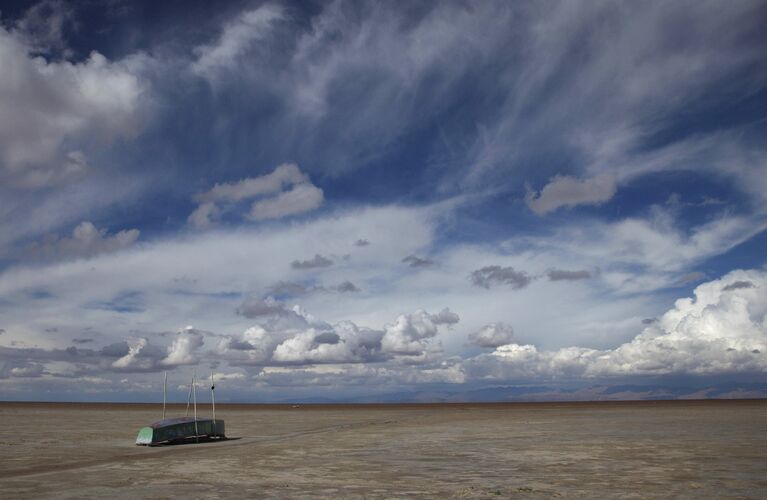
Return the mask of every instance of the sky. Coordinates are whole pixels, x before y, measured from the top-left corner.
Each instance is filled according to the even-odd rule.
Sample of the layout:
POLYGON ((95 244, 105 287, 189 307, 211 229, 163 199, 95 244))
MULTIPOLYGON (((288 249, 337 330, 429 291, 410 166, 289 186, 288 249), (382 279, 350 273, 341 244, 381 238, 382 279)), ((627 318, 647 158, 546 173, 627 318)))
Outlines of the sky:
POLYGON ((667 394, 706 387, 767 390, 767 31, 767 3, 758 1, 347 2, 59 1, 0 2, 0 400, 154 401, 161 394, 163 372, 168 371, 171 399, 183 401, 192 372, 203 378, 214 372, 222 401, 360 401, 487 397, 504 399, 519 393, 555 398, 604 397, 608 394, 667 394))

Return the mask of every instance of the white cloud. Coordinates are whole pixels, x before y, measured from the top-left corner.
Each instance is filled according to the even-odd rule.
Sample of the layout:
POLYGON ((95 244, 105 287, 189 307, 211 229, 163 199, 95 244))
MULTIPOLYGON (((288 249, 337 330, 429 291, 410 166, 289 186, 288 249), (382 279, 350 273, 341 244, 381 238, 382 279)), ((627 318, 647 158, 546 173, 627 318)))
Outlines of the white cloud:
POLYGON ((385 352, 401 355, 412 356, 420 356, 426 351, 430 343, 430 339, 436 336, 438 332, 438 326, 445 324, 455 324, 458 320, 458 316, 446 309, 437 315, 432 315, 423 310, 419 310, 411 314, 399 315, 394 323, 386 325, 384 329, 384 334, 381 340, 381 346, 385 352))
MULTIPOLYGON (((542 214, 563 206, 606 201, 614 190, 609 175, 620 185, 649 170, 662 171, 677 169, 733 174, 733 145, 744 143, 734 134, 723 140, 720 133, 701 133, 689 141, 672 141, 670 145, 647 148, 647 140, 665 132, 670 119, 698 104, 702 97, 725 107, 732 98, 718 93, 722 80, 739 89, 738 95, 750 95, 753 82, 767 82, 767 70, 752 72, 748 81, 732 77, 750 68, 763 66, 765 42, 761 37, 743 39, 742 33, 760 34, 759 2, 744 2, 724 12, 713 2, 699 2, 693 5, 659 3, 646 7, 628 3, 616 7, 592 2, 565 2, 552 9, 533 7, 525 11, 532 18, 516 31, 514 69, 504 74, 509 91, 497 122, 488 124, 476 139, 474 164, 462 180, 469 185, 483 185, 526 170, 530 162, 540 163, 555 148, 571 169, 565 173, 556 160, 537 169, 543 175, 561 174, 536 200, 533 194, 531 208, 542 214), (715 155, 690 155, 691 142, 716 142, 715 155), (583 49, 576 59, 573 52, 583 49)), ((749 168, 751 177, 757 178, 757 168, 749 168)), ((735 174, 728 177, 741 183, 735 174)))
POLYGON ((439 351, 432 341, 442 325, 455 325, 459 320, 458 315, 446 308, 437 314, 430 314, 422 310, 409 314, 400 315, 394 323, 386 325, 382 331, 358 326, 352 321, 343 321, 331 326, 295 309, 295 313, 305 321, 269 322, 249 328, 240 336, 225 336, 219 342, 216 349, 217 354, 235 364, 253 364, 267 366, 290 364, 301 365, 318 363, 333 364, 376 362, 407 358, 407 362, 420 363, 428 359, 429 355, 439 351))
POLYGON ((497 265, 491 265, 472 271, 470 275, 470 279, 473 284, 488 289, 492 286, 503 284, 509 285, 514 289, 520 289, 526 287, 531 283, 532 279, 528 274, 523 271, 516 271, 512 266, 504 267, 497 265))
POLYGON ((760 216, 723 215, 686 231, 678 228, 672 213, 656 208, 648 219, 629 218, 614 222, 605 223, 601 222, 583 223, 573 228, 563 228, 550 238, 539 240, 544 246, 565 248, 569 254, 591 258, 596 266, 602 263, 617 263, 646 266, 646 270, 679 272, 709 257, 718 255, 751 238, 767 228, 767 219, 760 216))
POLYGON ((492 354, 482 355, 467 361, 466 366, 473 377, 505 379, 558 378, 566 377, 585 378, 624 376, 681 374, 702 375, 761 372, 767 369, 767 295, 763 292, 767 287, 767 272, 753 270, 749 271, 734 271, 719 279, 697 286, 694 298, 682 298, 656 322, 652 323, 632 340, 613 349, 600 350, 581 347, 569 347, 551 351, 540 351, 534 345, 509 344, 498 346, 492 354), (752 287, 733 287, 737 282, 752 282, 752 287))
POLYGON ((472 343, 480 347, 491 347, 495 348, 507 344, 511 344, 514 338, 513 328, 509 325, 502 323, 492 323, 482 327, 479 331, 471 334, 469 338, 472 343))
POLYGON ((249 215, 249 219, 256 220, 275 219, 311 211, 319 207, 322 203, 324 199, 323 191, 315 186, 308 184, 301 184, 295 186, 289 191, 281 193, 273 198, 269 198, 257 201, 252 206, 249 215))
POLYGON ((572 207, 580 205, 598 205, 611 199, 616 191, 616 181, 614 177, 608 175, 604 175, 589 179, 580 180, 572 177, 557 175, 548 182, 541 191, 537 193, 529 189, 525 199, 526 203, 531 210, 540 216, 564 207, 572 207))
POLYGON ((218 218, 221 212, 221 210, 212 202, 203 202, 188 217, 187 222, 193 227, 197 229, 205 229, 211 227, 218 218))
POLYGON ((311 211, 319 207, 324 201, 323 191, 312 184, 308 176, 300 171, 296 164, 281 164, 271 173, 259 177, 243 179, 237 182, 217 184, 208 191, 198 194, 194 199, 200 204, 188 218, 189 224, 199 229, 209 228, 221 215, 222 211, 221 203, 230 207, 238 201, 259 198, 252 203, 247 218, 256 221, 281 218, 311 211))
POLYGON ((190 327, 188 327, 177 334, 171 346, 169 347, 167 356, 160 362, 164 365, 170 366, 189 365, 198 363, 199 359, 196 352, 204 344, 204 337, 202 333, 190 327))
POLYGON ((282 191, 287 187, 310 182, 308 176, 300 171, 296 164, 281 164, 271 173, 259 177, 243 179, 237 182, 217 184, 208 191, 195 195, 195 200, 202 203, 229 201, 234 202, 252 198, 263 195, 278 193, 282 191))
MULTIPOLYGON (((349 211, 339 211, 319 218, 276 227, 252 227, 182 234, 94 255, 88 259, 59 260, 31 265, 19 263, 0 272, 0 295, 4 298, 2 346, 20 340, 48 348, 67 348, 73 338, 96 337, 94 346, 122 340, 127 336, 146 337, 154 344, 159 342, 154 332, 175 331, 180 320, 206 330, 226 334, 243 331, 253 324, 252 320, 235 312, 247 297, 267 298, 276 282, 295 282, 300 272, 290 268, 290 261, 307 259, 306 249, 333 256, 354 252, 350 260, 339 259, 336 265, 311 270, 311 281, 300 282, 307 290, 324 283, 334 285, 349 281, 364 292, 344 293, 342 301, 337 293, 306 293, 284 307, 291 312, 278 318, 289 329, 308 328, 291 307, 296 304, 318 313, 332 324, 348 318, 360 325, 381 325, 419 303, 410 299, 385 298, 389 293, 389 282, 404 272, 398 258, 430 246, 440 209, 395 207, 359 208, 349 211), (348 245, 371 227, 376 227, 377 243, 359 250, 348 245), (140 307, 124 307, 120 297, 138 297, 140 307), (59 329, 55 334, 45 331, 52 327, 59 329)), ((447 303, 430 301, 424 305, 438 311, 447 303)))
POLYGON ((149 339, 143 337, 129 341, 129 348, 128 353, 113 362, 112 367, 118 370, 131 371, 150 371, 158 368, 160 360, 164 358, 165 354, 162 349, 150 343, 149 339))
POLYGON ((113 235, 109 235, 105 229, 98 229, 90 221, 83 221, 73 229, 71 238, 60 238, 56 236, 47 236, 43 241, 31 244, 27 248, 27 256, 34 259, 53 260, 89 257, 99 254, 113 252, 130 247, 138 238, 140 233, 138 229, 122 230, 113 235))
POLYGON ((318 342, 319 333, 311 329, 305 332, 300 333, 285 340, 277 346, 273 354, 273 360, 285 363, 339 363, 359 361, 353 350, 346 340, 341 340, 337 334, 333 333, 335 342, 318 342))
POLYGON ((0 101, 4 110, 0 122, 0 173, 6 182, 16 186, 31 187, 45 186, 82 171, 86 165, 83 153, 77 150, 68 150, 65 145, 81 139, 110 140, 115 137, 133 136, 141 126, 140 101, 147 87, 139 75, 144 60, 139 56, 111 62, 95 50, 83 63, 50 62, 41 57, 30 57, 30 48, 19 33, 0 27, 0 64, 4 69, 0 77, 0 101))
POLYGON ((193 66, 193 70, 200 75, 215 79, 220 72, 235 67, 237 63, 237 58, 256 44, 268 37, 274 24, 284 17, 283 9, 277 5, 265 4, 255 9, 243 12, 235 19, 227 23, 218 39, 213 43, 199 47, 195 51, 198 57, 193 66))

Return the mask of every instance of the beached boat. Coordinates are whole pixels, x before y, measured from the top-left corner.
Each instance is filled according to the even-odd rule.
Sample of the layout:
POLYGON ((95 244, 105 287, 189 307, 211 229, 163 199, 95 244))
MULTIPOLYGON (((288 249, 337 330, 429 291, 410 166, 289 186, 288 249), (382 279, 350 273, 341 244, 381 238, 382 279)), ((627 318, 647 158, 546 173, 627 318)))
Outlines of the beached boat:
POLYGON ((185 417, 169 418, 165 419, 167 394, 167 371, 164 378, 163 405, 162 419, 146 427, 140 428, 135 444, 151 446, 160 444, 179 443, 192 440, 199 442, 200 439, 226 439, 224 421, 215 417, 215 386, 211 372, 211 388, 212 418, 198 418, 197 414, 196 391, 196 379, 194 375, 190 387, 186 413, 185 417), (193 398, 194 412, 192 417, 188 416, 190 404, 193 398))
POLYGON ((161 420, 141 429, 136 440, 136 445, 154 445, 168 443, 181 442, 194 439, 221 439, 225 438, 225 425, 223 420, 201 419, 196 420, 192 417, 179 417, 161 420))

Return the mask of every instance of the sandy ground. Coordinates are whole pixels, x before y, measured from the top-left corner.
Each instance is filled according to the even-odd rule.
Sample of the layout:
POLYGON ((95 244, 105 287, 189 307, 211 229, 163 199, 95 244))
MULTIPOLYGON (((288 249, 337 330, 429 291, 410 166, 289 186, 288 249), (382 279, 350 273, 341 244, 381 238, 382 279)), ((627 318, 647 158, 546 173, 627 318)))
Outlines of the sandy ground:
MULTIPOLYGON (((334 406, 221 406, 216 413, 226 420, 227 434, 235 439, 219 442, 146 448, 133 445, 139 427, 159 418, 157 406, 135 405, 77 405, 0 403, 0 498, 261 498, 345 497, 386 498, 450 497, 455 498, 598 498, 699 498, 704 497, 767 498, 767 401, 723 401, 569 404, 334 406)), ((183 408, 173 408, 168 415, 183 415, 183 408)))

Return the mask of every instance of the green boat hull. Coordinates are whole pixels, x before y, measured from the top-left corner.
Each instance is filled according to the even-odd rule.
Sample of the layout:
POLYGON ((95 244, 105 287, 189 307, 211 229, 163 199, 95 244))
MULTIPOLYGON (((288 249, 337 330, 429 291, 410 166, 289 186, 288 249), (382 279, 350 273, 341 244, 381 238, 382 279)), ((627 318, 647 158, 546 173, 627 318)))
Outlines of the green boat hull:
POLYGON ((216 438, 221 439, 225 438, 225 425, 223 420, 202 419, 195 421, 191 418, 183 417, 181 418, 164 420, 143 428, 139 432, 136 441, 136 445, 153 445, 176 442, 197 438, 216 438))

